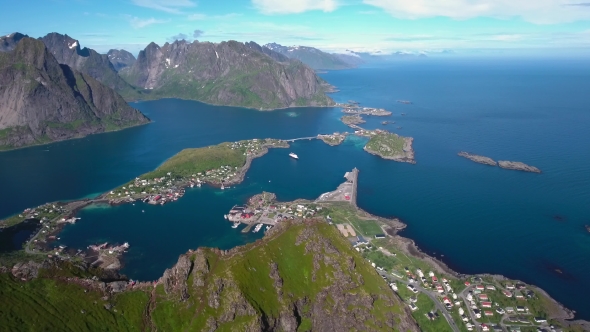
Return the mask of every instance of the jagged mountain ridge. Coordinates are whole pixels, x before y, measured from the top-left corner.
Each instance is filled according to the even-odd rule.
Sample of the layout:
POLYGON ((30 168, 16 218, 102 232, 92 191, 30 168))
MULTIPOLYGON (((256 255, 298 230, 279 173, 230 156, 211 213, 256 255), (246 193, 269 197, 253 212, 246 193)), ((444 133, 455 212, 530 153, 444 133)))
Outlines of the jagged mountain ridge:
POLYGON ((304 46, 285 46, 275 43, 271 43, 264 45, 264 47, 281 54, 289 58, 299 60, 316 70, 333 70, 354 68, 354 67, 358 66, 358 62, 352 61, 348 57, 344 57, 334 54, 324 52, 316 48, 304 46))
POLYGON ((230 41, 218 43, 202 42, 195 41, 191 43, 178 40, 172 43, 166 43, 161 47, 153 42, 140 52, 133 66, 122 69, 119 74, 131 84, 151 91, 151 98, 173 97, 197 100, 212 104, 221 105, 239 106, 260 109, 273 109, 300 106, 329 106, 335 103, 324 94, 328 89, 328 84, 316 75, 314 71, 299 61, 289 60, 280 63, 274 59, 281 56, 260 52, 252 42, 247 45, 236 41, 230 41))
POLYGON ((54 32, 40 38, 49 50, 60 64, 65 64, 78 71, 89 75, 108 87, 115 90, 127 100, 134 100, 141 99, 142 91, 132 86, 120 77, 107 55, 98 53, 94 50, 86 47, 82 48, 78 40, 72 38, 66 34, 64 35, 54 32))
POLYGON ((107 56, 109 60, 113 66, 116 71, 120 71, 123 68, 131 66, 135 63, 136 59, 131 53, 123 49, 120 50, 112 49, 108 51, 107 56))
POLYGON ((217 329, 251 331, 419 331, 407 308, 363 258, 355 254, 344 238, 340 237, 335 228, 322 221, 309 220, 304 223, 279 223, 260 243, 225 251, 201 249, 180 256, 176 265, 166 271, 159 281, 167 297, 186 304, 176 313, 180 316, 192 316, 201 303, 197 319, 192 322, 177 322, 171 317, 165 318, 157 306, 153 313, 154 317, 160 317, 156 324, 165 330, 183 329, 206 330, 210 331, 217 329))
POLYGON ((89 134, 119 129, 149 122, 145 116, 128 105, 117 93, 86 74, 73 70, 68 65, 60 65, 41 41, 25 37, 18 42, 13 51, 0 53, 0 149, 8 149, 84 136, 89 134))

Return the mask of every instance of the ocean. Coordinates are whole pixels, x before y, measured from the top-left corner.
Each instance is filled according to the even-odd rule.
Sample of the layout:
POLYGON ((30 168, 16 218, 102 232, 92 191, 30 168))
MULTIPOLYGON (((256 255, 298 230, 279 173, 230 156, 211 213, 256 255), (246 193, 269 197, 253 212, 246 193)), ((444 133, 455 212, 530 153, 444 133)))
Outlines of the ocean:
MULTIPOLYGON (((294 142, 290 149, 273 149, 265 156, 254 161, 244 183, 224 191, 208 187, 188 189, 184 198, 162 207, 139 204, 113 207, 99 206, 81 210, 79 223, 65 227, 60 242, 76 249, 98 242, 129 242, 131 246, 123 272, 133 279, 155 280, 185 252, 203 245, 226 249, 258 239, 262 234, 242 234, 222 218, 232 206, 263 190, 276 193, 279 200, 312 199, 344 182, 343 174, 354 167, 360 169, 358 206, 371 213, 386 217, 400 217, 408 226, 401 235, 414 239, 421 249, 442 260, 460 273, 498 273, 540 286, 560 302, 577 311, 580 318, 590 319, 590 307, 586 305, 590 287, 585 281, 590 273, 590 235, 583 226, 590 223, 590 140, 590 63, 572 60, 488 59, 425 59, 330 72, 320 75, 341 91, 332 95, 336 101, 354 100, 371 107, 382 107, 394 112, 390 118, 367 117, 366 128, 382 128, 414 138, 416 165, 386 161, 361 150, 366 141, 352 136, 339 146, 331 147, 318 140, 294 142), (501 160, 518 160, 542 169, 542 174, 519 172, 478 164, 456 155, 463 150, 501 160), (301 158, 295 161, 287 156, 292 150, 301 158), (412 105, 399 104, 395 100, 411 100, 412 105), (381 125, 382 120, 394 120, 396 124, 381 125)), ((264 112, 172 99, 131 103, 155 121, 149 125, 0 154, 0 186, 4 193, 0 208, 2 217, 45 202, 89 197, 108 190, 154 168, 182 149, 250 138, 293 138, 350 130, 338 120, 342 113, 337 108, 301 108, 264 112)))

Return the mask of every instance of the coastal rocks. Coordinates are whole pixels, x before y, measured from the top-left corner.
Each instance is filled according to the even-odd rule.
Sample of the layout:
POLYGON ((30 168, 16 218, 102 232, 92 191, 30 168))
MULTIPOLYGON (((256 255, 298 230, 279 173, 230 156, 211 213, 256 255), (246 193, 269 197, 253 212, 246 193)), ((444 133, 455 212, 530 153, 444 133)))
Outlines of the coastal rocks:
POLYGON ((541 173, 541 170, 533 166, 527 165, 521 162, 507 161, 499 161, 497 162, 492 159, 488 157, 473 154, 466 152, 462 151, 457 154, 460 156, 468 159, 475 162, 492 166, 498 166, 505 169, 524 171, 528 172, 541 173))
POLYGON ((185 255, 181 255, 177 263, 172 268, 165 270, 163 277, 160 278, 160 283, 164 284, 164 289, 167 294, 176 293, 180 296, 181 301, 187 300, 189 296, 186 282, 193 266, 191 260, 185 255))
POLYGON ((501 168, 515 170, 524 171, 528 172, 541 173, 541 170, 533 166, 530 166, 525 164, 521 162, 507 161, 498 161, 498 163, 501 168))
POLYGON ((457 154, 462 157, 463 157, 475 162, 492 166, 497 166, 497 162, 492 159, 488 157, 472 154, 462 151, 457 154))

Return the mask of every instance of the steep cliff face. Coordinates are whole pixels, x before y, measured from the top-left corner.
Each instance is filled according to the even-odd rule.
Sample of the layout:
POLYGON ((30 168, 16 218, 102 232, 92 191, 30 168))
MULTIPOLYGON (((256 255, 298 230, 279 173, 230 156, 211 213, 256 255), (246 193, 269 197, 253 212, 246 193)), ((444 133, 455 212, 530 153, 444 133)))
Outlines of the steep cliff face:
POLYGON ((161 296, 152 313, 153 320, 158 329, 213 331, 217 329, 241 331, 387 331, 419 331, 407 308, 368 264, 364 259, 356 254, 334 228, 322 222, 308 221, 304 224, 278 225, 259 243, 226 251, 202 249, 180 256, 178 263, 166 272, 160 280, 165 296, 161 296), (172 306, 177 310, 175 316, 166 315, 165 311, 172 306))
POLYGON ((63 35, 58 33, 50 33, 40 39, 60 64, 65 64, 77 71, 88 75, 92 77, 108 87, 116 91, 128 100, 135 100, 141 98, 141 91, 132 86, 126 82, 118 75, 116 70, 111 63, 108 56, 103 54, 102 55, 91 49, 85 47, 81 49, 80 42, 67 35, 63 35))
POLYGON ((270 43, 263 46, 266 48, 289 58, 299 60, 314 69, 319 69, 332 70, 353 68, 357 66, 357 64, 347 61, 342 57, 335 54, 324 52, 316 48, 304 46, 285 46, 275 43, 270 43))
POLYGON ((108 51, 107 56, 109 60, 113 66, 116 71, 120 71, 123 68, 131 66, 135 63, 136 59, 131 53, 125 50, 121 49, 121 50, 112 49, 108 51))
POLYGON ((251 108, 272 109, 299 106, 323 106, 332 105, 333 101, 325 95, 327 84, 316 75, 312 69, 297 61, 278 62, 270 55, 253 47, 234 41, 218 43, 176 41, 172 44, 166 43, 162 48, 153 42, 139 53, 137 60, 131 67, 122 69, 119 74, 131 84, 151 91, 151 98, 172 97, 197 100, 213 104, 242 106, 251 108))
POLYGON ((0 53, 0 149, 7 149, 83 136, 89 134, 119 129, 149 122, 145 116, 131 107, 115 92, 88 75, 76 71, 65 65, 60 65, 41 41, 28 38, 23 38, 13 51, 0 53))

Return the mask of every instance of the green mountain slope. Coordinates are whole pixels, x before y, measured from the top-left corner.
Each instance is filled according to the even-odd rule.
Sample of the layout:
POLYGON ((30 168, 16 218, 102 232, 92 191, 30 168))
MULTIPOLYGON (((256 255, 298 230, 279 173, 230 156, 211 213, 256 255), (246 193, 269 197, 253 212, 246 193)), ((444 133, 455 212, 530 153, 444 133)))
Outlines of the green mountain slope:
POLYGON ((88 275, 78 272, 80 279, 66 279, 76 268, 42 268, 38 277, 24 283, 20 279, 32 279, 30 269, 20 267, 16 277, 0 273, 0 295, 6 303, 18 304, 0 309, 0 321, 12 330, 94 330, 233 331, 418 331, 417 327, 409 312, 370 265, 339 235, 334 227, 324 222, 308 221, 293 224, 285 223, 272 229, 262 241, 227 251, 200 249, 180 256, 177 264, 165 272, 155 289, 151 284, 136 285, 136 289, 113 294, 108 292, 112 285, 86 279, 88 275), (29 319, 33 311, 35 319, 29 319))

